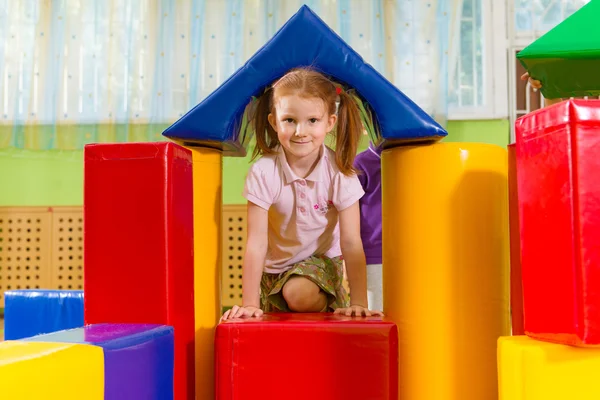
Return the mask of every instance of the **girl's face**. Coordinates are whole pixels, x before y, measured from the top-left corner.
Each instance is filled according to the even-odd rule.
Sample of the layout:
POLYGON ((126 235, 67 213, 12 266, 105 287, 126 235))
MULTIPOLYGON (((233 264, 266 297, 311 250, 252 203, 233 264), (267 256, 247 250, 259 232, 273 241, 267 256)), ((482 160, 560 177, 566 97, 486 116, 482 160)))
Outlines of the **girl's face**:
POLYGON ((325 103, 319 98, 309 98, 301 97, 295 94, 276 97, 274 107, 276 112, 269 114, 268 119, 270 124, 277 133, 279 141, 288 155, 296 159, 301 159, 312 156, 318 157, 320 149, 328 132, 332 131, 337 118, 334 114, 329 115, 325 103))

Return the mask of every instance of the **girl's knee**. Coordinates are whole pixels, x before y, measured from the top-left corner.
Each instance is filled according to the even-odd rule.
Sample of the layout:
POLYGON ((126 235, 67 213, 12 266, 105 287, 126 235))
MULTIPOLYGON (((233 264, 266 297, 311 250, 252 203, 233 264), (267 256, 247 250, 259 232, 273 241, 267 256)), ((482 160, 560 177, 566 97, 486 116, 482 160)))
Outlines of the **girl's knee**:
POLYGON ((306 278, 300 277, 293 277, 283 286, 282 293, 290 310, 297 312, 320 312, 324 307, 324 302, 326 302, 326 296, 315 283, 306 278))

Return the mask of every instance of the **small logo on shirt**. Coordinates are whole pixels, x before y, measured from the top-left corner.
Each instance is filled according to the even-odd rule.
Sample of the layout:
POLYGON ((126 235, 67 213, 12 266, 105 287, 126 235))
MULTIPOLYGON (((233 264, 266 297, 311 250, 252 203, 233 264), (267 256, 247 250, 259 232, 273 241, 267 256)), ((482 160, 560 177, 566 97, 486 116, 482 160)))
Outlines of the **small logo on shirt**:
POLYGON ((330 200, 320 200, 318 204, 314 204, 313 208, 318 211, 322 214, 326 214, 333 205, 333 202, 330 200))

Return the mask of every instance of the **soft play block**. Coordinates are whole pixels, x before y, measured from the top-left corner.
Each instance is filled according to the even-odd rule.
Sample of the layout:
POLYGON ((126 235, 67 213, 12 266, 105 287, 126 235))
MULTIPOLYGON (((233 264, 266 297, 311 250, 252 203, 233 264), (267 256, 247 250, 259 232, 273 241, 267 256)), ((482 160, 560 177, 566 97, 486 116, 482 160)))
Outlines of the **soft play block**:
POLYGON ((508 171, 506 150, 499 146, 481 143, 437 143, 426 146, 400 146, 382 152, 383 221, 383 292, 384 315, 397 324, 399 331, 399 400, 492 400, 497 393, 496 349, 498 337, 510 334, 509 298, 508 171))
POLYGON ((162 400, 173 399, 174 347, 173 328, 168 326, 135 324, 98 324, 75 329, 62 331, 26 339, 25 342, 77 343, 97 346, 103 350, 104 360, 104 391, 106 399, 115 400, 147 399, 162 400))
POLYGON ((83 326, 83 291, 77 290, 54 290, 26 289, 21 290, 13 290, 5 292, 5 340, 14 340, 51 332, 83 326))
POLYGON ((54 400, 104 400, 104 368, 103 351, 100 347, 84 344, 8 341, 0 342, 0 398, 14 400, 31 400, 35 399, 54 400))
POLYGON ((597 374, 600 369, 600 349, 586 349, 535 340, 525 336, 500 337, 498 345, 499 400, 564 400, 568 399, 587 400, 595 400, 600 399, 600 381, 597 374))
POLYGON ((539 339, 574 345, 600 345, 600 248, 597 243, 600 232, 600 157, 600 100, 569 100, 526 115, 516 121, 518 193, 525 324, 525 334, 539 339))
POLYGON ((222 400, 262 399, 311 400, 330 399, 361 400, 397 399, 398 343, 397 328, 393 323, 375 317, 363 318, 335 316, 331 314, 267 314, 260 318, 240 319, 223 322, 217 326, 215 340, 216 398, 222 400))
POLYGON ((523 298, 522 290, 521 255, 519 229, 519 214, 516 163, 516 146, 514 143, 507 146, 508 154, 508 185, 509 207, 509 223, 510 245, 510 290, 511 326, 513 335, 520 335, 524 334, 523 298))
POLYGON ((128 143, 121 144, 87 145, 85 149, 84 196, 85 267, 84 276, 85 301, 84 319, 86 324, 108 323, 145 323, 171 325, 175 330, 175 399, 194 399, 194 289, 192 159, 190 151, 173 143, 128 143))
POLYGON ((546 99, 592 96, 600 96, 600 44, 600 26, 597 19, 600 14, 600 1, 590 1, 566 19, 518 53, 517 57, 533 78, 540 80, 543 84, 541 91, 546 99))

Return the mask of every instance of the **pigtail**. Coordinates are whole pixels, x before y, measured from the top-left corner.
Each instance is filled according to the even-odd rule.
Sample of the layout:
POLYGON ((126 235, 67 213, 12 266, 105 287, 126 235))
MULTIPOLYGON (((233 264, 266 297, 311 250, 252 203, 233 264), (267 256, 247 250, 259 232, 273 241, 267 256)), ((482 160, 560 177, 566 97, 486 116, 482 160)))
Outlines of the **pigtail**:
POLYGON ((252 159, 253 160, 259 156, 266 154, 272 154, 274 149, 279 143, 277 134, 268 121, 268 116, 271 111, 271 105, 272 89, 268 89, 264 94, 258 97, 255 113, 252 121, 255 133, 256 145, 253 152, 252 159))
POLYGON ((342 89, 339 94, 339 98, 340 102, 338 110, 337 128, 335 135, 335 160, 338 167, 343 174, 349 176, 356 173, 356 169, 353 165, 363 128, 358 107, 352 97, 342 89))

